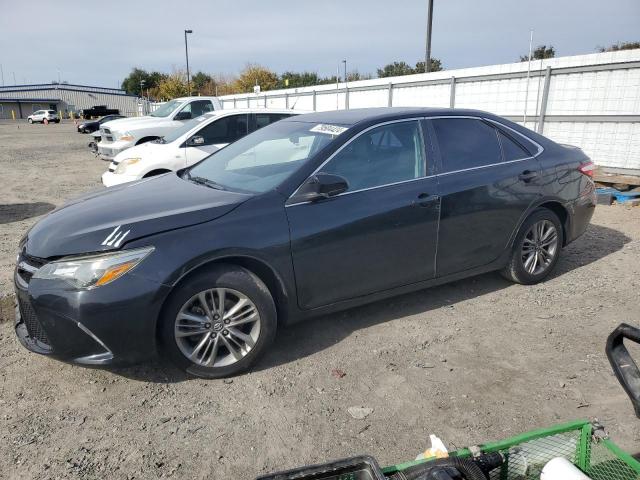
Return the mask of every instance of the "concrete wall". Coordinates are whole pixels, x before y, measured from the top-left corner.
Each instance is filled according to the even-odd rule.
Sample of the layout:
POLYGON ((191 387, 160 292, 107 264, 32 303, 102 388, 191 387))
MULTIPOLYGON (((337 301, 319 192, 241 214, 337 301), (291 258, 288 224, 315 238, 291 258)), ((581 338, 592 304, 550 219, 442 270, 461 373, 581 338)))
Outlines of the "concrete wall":
POLYGON ((527 81, 527 63, 513 63, 352 82, 348 84, 327 85, 263 92, 259 94, 243 94, 221 97, 223 108, 264 106, 300 110, 330 110, 350 108, 393 106, 422 106, 471 108, 489 111, 516 121, 542 133, 555 141, 580 146, 598 165, 618 169, 640 169, 640 50, 629 50, 531 61, 531 72, 527 81), (527 121, 524 122, 525 106, 527 121))

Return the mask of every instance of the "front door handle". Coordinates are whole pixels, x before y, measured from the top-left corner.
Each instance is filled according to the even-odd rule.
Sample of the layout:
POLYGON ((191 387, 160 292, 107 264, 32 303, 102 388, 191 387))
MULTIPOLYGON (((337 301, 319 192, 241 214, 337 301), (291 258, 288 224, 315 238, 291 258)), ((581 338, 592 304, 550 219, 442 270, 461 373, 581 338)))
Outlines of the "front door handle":
POLYGON ((440 198, 438 195, 431 195, 425 192, 420 194, 419 194, 417 198, 412 204, 415 206, 423 208, 428 207, 440 198))
POLYGON ((538 174, 536 171, 526 170, 525 170, 518 176, 519 180, 520 180, 526 183, 530 182, 536 178, 537 178, 538 174))

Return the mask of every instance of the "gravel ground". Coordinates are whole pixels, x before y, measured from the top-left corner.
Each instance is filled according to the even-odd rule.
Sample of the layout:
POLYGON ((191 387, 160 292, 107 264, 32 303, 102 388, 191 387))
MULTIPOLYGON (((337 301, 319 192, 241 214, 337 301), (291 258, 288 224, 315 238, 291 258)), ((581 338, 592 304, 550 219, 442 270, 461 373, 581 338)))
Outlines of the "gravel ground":
MULTIPOLYGON (((274 347, 253 372, 227 381, 189 380, 170 367, 157 363, 113 371, 89 369, 59 363, 25 351, 14 338, 8 301, 0 313, 6 322, 0 323, 0 478, 250 478, 265 472, 362 453, 374 455, 383 465, 409 459, 427 447, 429 433, 436 433, 452 448, 503 438, 523 431, 580 418, 598 418, 621 447, 634 453, 640 444, 640 424, 610 369, 603 350, 606 336, 619 322, 637 323, 640 316, 640 208, 599 207, 586 234, 564 251, 555 275, 543 284, 527 287, 510 284, 495 274, 484 275, 321 318, 281 331, 274 347), (366 416, 358 420, 349 413, 349 407, 364 407, 366 416)), ((19 238, 39 216, 71 196, 99 186, 99 176, 107 166, 86 151, 87 135, 76 134, 71 124, 40 126, 0 124, 0 296, 11 293, 11 271, 19 238)))

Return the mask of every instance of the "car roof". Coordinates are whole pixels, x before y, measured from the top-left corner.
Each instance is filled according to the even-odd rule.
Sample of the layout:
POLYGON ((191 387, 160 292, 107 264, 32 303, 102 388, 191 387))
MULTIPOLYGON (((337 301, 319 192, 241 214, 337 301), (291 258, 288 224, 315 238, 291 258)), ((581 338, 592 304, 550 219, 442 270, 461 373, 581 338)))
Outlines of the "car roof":
POLYGON ((295 115, 295 116, 307 113, 307 111, 305 111, 277 108, 237 108, 233 109, 227 109, 217 110, 203 114, 203 115, 208 117, 219 116, 241 113, 265 113, 286 114, 295 115))
POLYGON ((478 110, 424 107, 379 107, 377 108, 368 108, 344 110, 318 112, 310 113, 282 120, 287 121, 336 124, 349 127, 365 121, 370 122, 374 121, 378 122, 387 121, 408 117, 433 116, 445 115, 450 116, 481 116, 494 118, 495 115, 478 110))

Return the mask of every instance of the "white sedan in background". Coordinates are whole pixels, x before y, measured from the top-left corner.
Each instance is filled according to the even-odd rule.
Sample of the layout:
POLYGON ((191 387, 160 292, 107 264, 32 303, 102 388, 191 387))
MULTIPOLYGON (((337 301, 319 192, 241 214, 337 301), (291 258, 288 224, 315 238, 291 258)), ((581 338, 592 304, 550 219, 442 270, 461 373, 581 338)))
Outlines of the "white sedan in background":
POLYGON ((133 181, 152 176, 178 170, 194 164, 227 145, 258 129, 284 118, 300 113, 289 110, 263 109, 234 109, 212 112, 193 119, 158 140, 131 147, 117 155, 112 161, 107 171, 102 176, 102 183, 107 187, 133 181))

